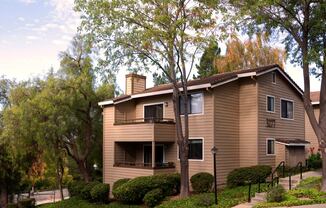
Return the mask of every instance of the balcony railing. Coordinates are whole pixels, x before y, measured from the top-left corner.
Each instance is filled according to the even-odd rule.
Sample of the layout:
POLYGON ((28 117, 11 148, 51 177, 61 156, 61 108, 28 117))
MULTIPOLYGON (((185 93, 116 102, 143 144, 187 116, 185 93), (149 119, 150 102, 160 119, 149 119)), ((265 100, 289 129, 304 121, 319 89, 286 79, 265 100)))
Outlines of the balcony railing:
MULTIPOLYGON (((150 163, 144 163, 126 162, 115 162, 114 166, 117 167, 126 167, 131 168, 148 169, 153 169, 152 164, 150 163)), ((155 165, 154 169, 174 168, 175 168, 175 164, 172 162, 167 162, 165 163, 155 163, 155 165)))
POLYGON ((174 119, 168 118, 158 118, 152 117, 148 118, 149 117, 145 118, 140 118, 124 120, 117 120, 115 121, 115 125, 125 125, 130 124, 147 123, 156 123, 175 124, 174 119))

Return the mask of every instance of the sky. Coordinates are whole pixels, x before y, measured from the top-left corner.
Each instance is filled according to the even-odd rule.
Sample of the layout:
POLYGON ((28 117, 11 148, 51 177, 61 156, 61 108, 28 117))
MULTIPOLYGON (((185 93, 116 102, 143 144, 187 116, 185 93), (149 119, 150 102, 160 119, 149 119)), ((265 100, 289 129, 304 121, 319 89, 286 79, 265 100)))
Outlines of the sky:
MULTIPOLYGON (((52 66, 55 70, 59 68, 59 60, 58 56, 59 52, 67 49, 72 38, 76 34, 80 21, 79 14, 73 11, 73 6, 74 0, 0 0, 0 76, 3 75, 8 78, 13 78, 17 80, 26 80, 38 76, 43 76, 52 66)), ((300 87, 303 88, 303 77, 300 67, 295 67, 287 61, 285 70, 300 87)), ((121 89, 124 89, 125 84, 124 76, 127 71, 121 70, 117 77, 118 83, 121 89)), ((318 79, 311 77, 311 90, 316 91, 320 89, 320 83, 318 79)), ((147 87, 153 86, 151 75, 147 75, 147 87)))

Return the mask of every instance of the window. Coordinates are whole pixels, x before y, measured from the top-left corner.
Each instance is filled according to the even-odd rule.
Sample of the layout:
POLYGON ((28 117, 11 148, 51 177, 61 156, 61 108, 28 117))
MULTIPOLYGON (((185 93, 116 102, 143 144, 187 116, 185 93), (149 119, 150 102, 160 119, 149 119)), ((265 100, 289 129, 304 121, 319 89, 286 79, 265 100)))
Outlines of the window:
MULTIPOLYGON (((197 94, 192 94, 188 95, 188 113, 191 114, 200 114, 202 113, 203 101, 203 94, 201 93, 195 93, 197 94)), ((184 102, 181 96, 179 105, 180 113, 181 114, 183 115, 185 113, 184 106, 184 102)))
POLYGON ((267 155, 274 155, 275 153, 275 140, 273 139, 269 139, 271 138, 267 139, 267 143, 266 141, 267 147, 266 147, 267 149, 267 155))
POLYGON ((144 106, 144 117, 145 121, 162 120, 163 118, 163 104, 152 104, 154 105, 150 105, 144 106))
MULTIPOLYGON (((188 159, 199 160, 203 160, 203 139, 189 139, 189 152, 188 159)), ((180 154, 179 157, 180 159, 180 154)))
POLYGON ((274 72, 272 72, 272 83, 276 84, 276 73, 274 72))
POLYGON ((281 99, 281 118, 289 119, 293 119, 293 101, 292 101, 281 99))
POLYGON ((272 96, 267 96, 267 112, 275 112, 275 98, 272 96))

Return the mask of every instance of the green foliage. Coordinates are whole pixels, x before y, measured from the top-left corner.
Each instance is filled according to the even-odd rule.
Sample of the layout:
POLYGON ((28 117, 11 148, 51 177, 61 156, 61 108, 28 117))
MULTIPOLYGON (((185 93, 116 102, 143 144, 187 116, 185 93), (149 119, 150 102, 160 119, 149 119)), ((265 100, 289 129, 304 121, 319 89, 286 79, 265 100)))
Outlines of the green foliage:
POLYGON ((202 78, 210 76, 216 74, 218 71, 214 63, 215 59, 220 55, 221 50, 218 45, 217 41, 211 41, 207 47, 208 48, 205 48, 204 52, 200 60, 199 65, 196 65, 198 76, 193 78, 202 78))
POLYGON ((310 178, 303 179, 296 188, 299 189, 309 189, 313 188, 317 190, 320 190, 322 181, 322 178, 320 177, 308 177, 310 178))
POLYGON ((269 166, 261 165, 257 165, 259 166, 254 166, 241 168, 235 169, 228 174, 227 179, 227 186, 232 187, 244 185, 249 182, 254 183, 252 184, 258 183, 259 180, 263 181, 267 177, 271 174, 272 168, 269 166))
POLYGON ((146 193, 143 199, 144 202, 146 206, 150 207, 154 207, 159 204, 160 204, 160 203, 165 197, 162 190, 163 189, 157 188, 155 189, 154 189, 146 193))
POLYGON ((204 193, 209 192, 211 191, 214 180, 214 178, 212 174, 204 172, 200 172, 192 176, 190 180, 191 181, 191 185, 193 189, 196 193, 204 193))
POLYGON ((321 168, 322 166, 322 160, 321 155, 318 151, 315 155, 315 153, 310 154, 307 163, 308 161, 308 168, 317 169, 321 168))
POLYGON ((107 203, 109 200, 109 196, 110 188, 109 184, 105 184, 99 183, 92 188, 90 192, 91 198, 93 202, 107 203))
POLYGON ((99 184, 100 184, 99 182, 95 181, 94 182, 90 182, 85 184, 83 188, 82 187, 80 194, 82 195, 80 195, 82 199, 90 201, 92 200, 91 193, 91 191, 93 188, 94 187, 99 184))
POLYGON ((131 179, 125 178, 124 179, 120 179, 114 182, 112 189, 113 192, 119 187, 129 181, 131 179))
POLYGON ((31 199, 24 199, 19 201, 18 204, 18 208, 34 208, 35 206, 35 199, 33 198, 29 198, 31 199))
POLYGON ((164 196, 175 194, 179 191, 180 183, 180 174, 163 174, 161 175, 148 176, 138 177, 133 179, 123 184, 114 190, 113 194, 116 199, 124 203, 133 204, 141 203, 146 193, 152 190, 157 188, 161 188, 164 196))
POLYGON ((125 205, 118 202, 112 202, 109 204, 99 204, 91 203, 85 200, 83 200, 77 197, 73 197, 66 200, 55 203, 47 204, 39 206, 37 207, 44 208, 141 208, 144 206, 130 205, 125 205))
POLYGON ((68 190, 71 197, 76 196, 81 196, 81 193, 83 189, 86 185, 86 183, 82 181, 70 181, 72 182, 68 183, 68 190))
MULTIPOLYGON (((214 193, 205 193, 203 194, 196 194, 186 198, 177 200, 172 200, 164 202, 159 206, 157 207, 162 208, 178 208, 182 207, 193 208, 203 208, 208 206, 213 202, 214 204, 214 193)), ((248 186, 239 186, 241 187, 230 188, 226 188, 218 192, 218 207, 226 208, 230 208, 240 203, 243 203, 247 201, 248 195, 248 186)), ((252 188, 252 196, 254 196, 256 191, 258 190, 258 185, 253 185, 252 188)), ((262 188, 266 188, 266 187, 265 183, 262 187, 262 188)), ((209 207, 215 207, 217 206, 213 205, 209 207)))
POLYGON ((267 192, 267 196, 266 198, 268 202, 280 202, 284 200, 285 190, 282 185, 278 185, 274 187, 273 187, 267 192))
POLYGON ((18 208, 18 204, 14 203, 8 203, 7 208, 18 208))

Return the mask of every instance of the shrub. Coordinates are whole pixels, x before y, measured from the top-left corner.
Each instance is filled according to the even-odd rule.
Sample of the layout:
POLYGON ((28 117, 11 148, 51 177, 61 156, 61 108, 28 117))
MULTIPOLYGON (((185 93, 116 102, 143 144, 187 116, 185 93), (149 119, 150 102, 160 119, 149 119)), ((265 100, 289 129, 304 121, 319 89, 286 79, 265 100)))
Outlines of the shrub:
POLYGON ((315 153, 317 154, 312 153, 309 157, 308 160, 308 167, 314 169, 318 169, 322 167, 322 161, 321 156, 319 152, 315 153))
POLYGON ((272 188, 267 192, 267 196, 266 198, 268 202, 280 202, 284 200, 285 196, 285 188, 284 190, 283 186, 279 185, 277 186, 276 186, 272 188))
POLYGON ((114 190, 113 194, 116 199, 124 203, 133 204, 141 203, 146 193, 152 190, 157 188, 161 188, 164 196, 175 194, 179 191, 180 183, 180 174, 161 174, 163 175, 147 176, 138 177, 127 182, 123 184, 114 190))
POLYGON ((272 169, 270 166, 263 165, 259 165, 255 166, 247 167, 235 169, 228 174, 227 179, 227 186, 232 187, 244 185, 249 181, 254 184, 259 182, 257 181, 262 180, 268 177, 271 173, 272 169))
POLYGON ((113 192, 119 187, 129 181, 131 179, 125 178, 124 179, 120 179, 114 182, 112 189, 112 193, 113 192))
POLYGON ((24 199, 19 201, 18 204, 18 208, 34 208, 35 206, 35 200, 34 198, 30 198, 28 199, 24 199))
POLYGON ((208 194, 200 194, 202 195, 198 195, 198 200, 196 201, 196 205, 199 207, 209 207, 213 205, 214 203, 214 202, 210 195, 208 194))
POLYGON ((191 184, 191 185, 193 189, 196 193, 206 193, 211 191, 214 180, 214 176, 209 173, 205 172, 201 172, 192 176, 190 180, 191 184))
POLYGON ((81 196, 81 192, 82 190, 86 185, 87 184, 83 181, 70 181, 72 182, 68 183, 68 189, 70 197, 75 196, 81 196))
POLYGON ((96 185, 91 189, 90 194, 93 202, 107 203, 109 200, 109 196, 110 188, 109 184, 104 184, 100 183, 96 185))
POLYGON ((97 182, 90 182, 85 185, 82 189, 80 193, 81 198, 85 200, 91 201, 92 200, 91 193, 90 193, 93 187, 99 184, 99 182, 95 181, 97 182))
POLYGON ((163 189, 157 188, 155 189, 154 189, 146 193, 143 199, 144 203, 149 207, 154 207, 159 204, 160 204, 160 203, 165 197, 162 190, 163 189))
POLYGON ((18 204, 12 203, 8 203, 7 208, 18 208, 18 204))

